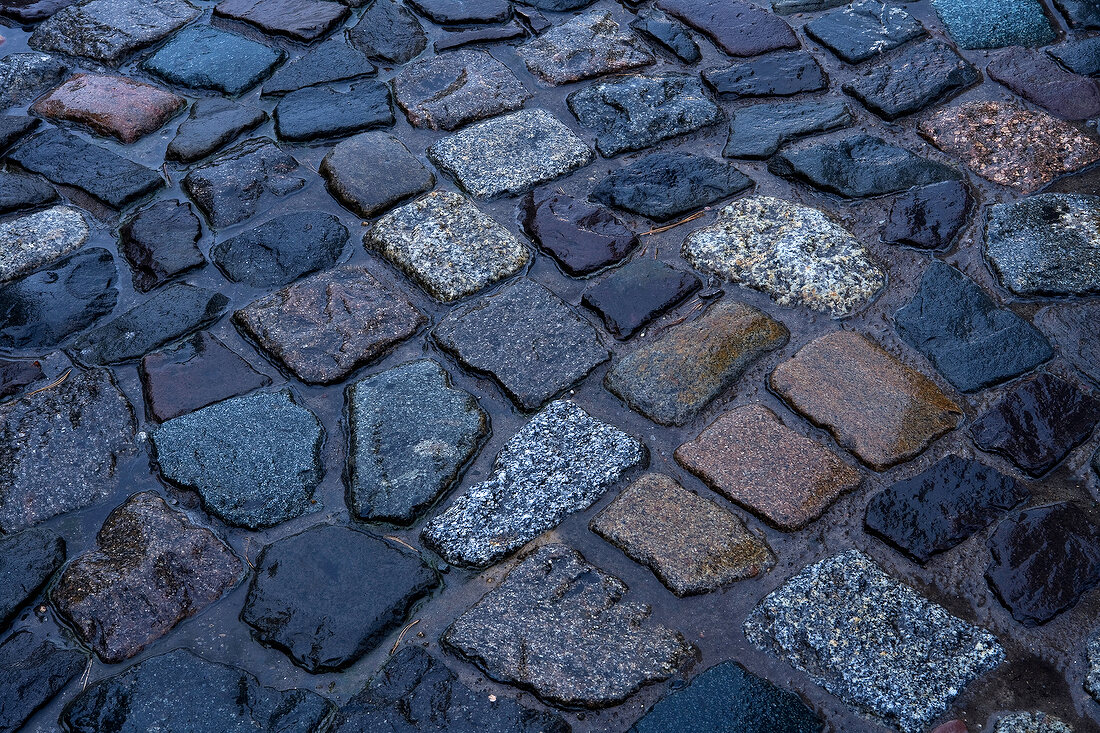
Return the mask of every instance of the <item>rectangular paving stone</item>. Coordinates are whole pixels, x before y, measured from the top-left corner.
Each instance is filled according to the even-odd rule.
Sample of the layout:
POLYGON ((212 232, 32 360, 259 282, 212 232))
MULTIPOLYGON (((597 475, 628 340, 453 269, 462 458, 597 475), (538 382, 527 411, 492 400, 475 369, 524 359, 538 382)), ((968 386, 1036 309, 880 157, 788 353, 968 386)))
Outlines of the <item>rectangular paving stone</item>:
POLYGON ((577 16, 547 30, 537 37, 517 48, 516 52, 531 72, 549 84, 558 85, 616 72, 620 72, 654 63, 655 58, 632 33, 622 30, 610 13, 594 11, 577 16))
POLYGON ((209 89, 236 97, 251 88, 264 78, 286 57, 286 53, 237 34, 206 25, 193 25, 179 32, 141 64, 142 68, 171 83, 194 89, 209 89))
POLYGON ((287 36, 295 40, 309 42, 318 39, 348 17, 349 9, 340 3, 317 0, 224 0, 214 7, 214 15, 230 18, 252 24, 268 33, 287 36))
POLYGON ((275 131, 282 141, 305 142, 328 137, 338 137, 374 128, 393 126, 395 119, 389 86, 379 81, 363 80, 352 84, 345 90, 329 85, 313 86, 287 93, 278 103, 274 111, 275 131))
POLYGON ((774 96, 789 96, 805 92, 819 91, 825 89, 828 83, 828 77, 816 59, 807 51, 785 51, 735 63, 727 67, 707 69, 702 72, 703 79, 719 96, 731 98, 774 96))
POLYGON ((734 158, 765 159, 777 152, 781 144, 800 137, 850 126, 854 119, 847 105, 841 100, 814 100, 810 102, 761 102, 735 110, 731 115, 727 139, 722 156, 734 158))
POLYGON ((32 112, 50 119, 78 123, 101 135, 109 135, 125 143, 132 143, 158 129, 187 104, 184 98, 165 90, 124 77, 100 74, 75 74, 30 107, 32 112))
POLYGON ((846 62, 856 64, 888 51, 924 34, 924 27, 903 6, 872 0, 858 0, 845 8, 825 14, 807 23, 804 27, 806 34, 826 47, 846 62))
POLYGON ((963 49, 976 49, 999 48, 1010 46, 1032 46, 1043 45, 1054 40, 1057 34, 1049 21, 1039 0, 931 0, 931 4, 943 22, 953 40, 963 49))
POLYGON ((657 7, 682 20, 711 39, 720 49, 733 56, 753 56, 779 49, 798 48, 799 42, 792 28, 783 19, 759 6, 748 3, 728 0, 658 0, 657 7))
POLYGON ((980 72, 947 44, 938 40, 929 40, 908 45, 878 60, 872 65, 861 69, 853 79, 843 84, 844 91, 856 97, 875 113, 888 120, 915 113, 941 101, 944 97, 981 81, 980 72))
POLYGON ((378 71, 366 54, 349 44, 343 34, 337 34, 317 45, 304 55, 280 67, 262 87, 261 96, 279 96, 309 86, 350 80, 373 75, 378 71))

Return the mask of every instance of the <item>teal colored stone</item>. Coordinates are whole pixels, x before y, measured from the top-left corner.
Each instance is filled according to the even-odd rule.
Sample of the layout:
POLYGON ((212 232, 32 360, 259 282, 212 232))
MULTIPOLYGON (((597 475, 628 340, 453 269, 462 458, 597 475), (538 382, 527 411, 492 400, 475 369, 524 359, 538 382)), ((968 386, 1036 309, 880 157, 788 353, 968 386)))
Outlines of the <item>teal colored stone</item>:
POLYGON ((1052 42, 1056 35, 1038 0, 931 0, 932 5, 958 45, 967 49, 1000 48, 1010 46, 1037 46, 1052 42))
POLYGON ((244 92, 260 82, 285 58, 286 53, 244 37, 209 26, 198 25, 187 28, 177 34, 141 65, 144 69, 171 83, 195 89, 209 89, 235 96, 244 92))

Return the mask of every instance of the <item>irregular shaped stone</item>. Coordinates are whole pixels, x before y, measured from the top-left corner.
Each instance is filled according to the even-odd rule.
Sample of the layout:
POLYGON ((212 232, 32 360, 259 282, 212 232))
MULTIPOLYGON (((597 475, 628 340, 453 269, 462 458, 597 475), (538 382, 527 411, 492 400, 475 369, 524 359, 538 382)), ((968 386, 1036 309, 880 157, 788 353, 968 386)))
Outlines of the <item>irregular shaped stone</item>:
POLYGON ((1100 341, 1092 325, 1100 315, 1095 305, 1088 303, 1048 306, 1038 311, 1034 317, 1034 323, 1057 344, 1059 352, 1079 370, 1094 382, 1100 383, 1100 341))
MULTIPOLYGON (((495 460, 490 478, 466 489, 452 504, 433 518, 420 535, 448 563, 481 568, 498 561, 560 523, 567 515, 587 509, 630 469, 643 463, 648 456, 644 444, 614 427, 596 420, 571 400, 558 400, 545 407, 509 439, 495 460)), ((592 673, 603 675, 610 667, 592 673)))
POLYGON ((620 261, 638 244, 637 235, 607 210, 561 194, 551 194, 536 202, 534 194, 528 194, 523 209, 523 226, 536 242, 555 259, 567 274, 574 276, 586 275, 620 261))
POLYGON ((282 95, 309 86, 344 81, 349 81, 376 74, 376 68, 363 52, 349 44, 343 36, 336 36, 324 41, 302 56, 278 69, 262 88, 262 96, 282 95))
POLYGON ((386 635, 403 625, 411 608, 439 583, 437 576, 418 555, 365 533, 345 527, 320 526, 267 545, 260 555, 240 618, 254 629, 257 640, 282 650, 297 664, 312 673, 343 669, 379 644, 386 635), (369 587, 370 593, 347 592, 354 587, 369 587))
POLYGON ((339 381, 356 369, 376 359, 393 346, 415 333, 426 320, 423 314, 402 297, 376 280, 368 270, 360 266, 343 266, 315 274, 255 301, 234 314, 233 320, 242 331, 260 345, 268 354, 302 381, 313 384, 327 384, 339 381))
POLYGON ((771 6, 776 14, 787 15, 797 13, 811 13, 829 9, 846 4, 845 0, 772 0, 771 6))
POLYGON ((176 201, 162 201, 140 210, 120 227, 119 250, 131 265, 135 289, 145 292, 159 286, 178 275, 205 264, 205 259, 196 245, 201 236, 201 225, 190 204, 176 201))
POLYGON ((1086 652, 1088 668, 1084 684, 1085 690, 1095 699, 1100 699, 1100 633, 1094 632, 1087 641, 1086 652))
POLYGON ((183 178, 182 187, 195 202, 213 227, 222 228, 240 223, 273 205, 277 199, 301 188, 306 180, 298 175, 299 164, 293 157, 283 151, 268 138, 253 138, 230 148, 206 164, 193 169, 183 178))
POLYGON ((1031 476, 1039 476, 1051 469, 1074 448, 1087 440, 1100 418, 1100 401, 1082 391, 1075 383, 1048 373, 1041 373, 1016 385, 991 407, 974 420, 971 429, 976 446, 985 451, 1003 455, 1031 476))
POLYGON ((19 278, 80 248, 88 239, 90 232, 86 218, 82 212, 74 208, 59 205, 0 223, 0 282, 19 278))
POLYGON ((1031 370, 1051 357, 1053 353, 1048 341, 1035 327, 1009 310, 1000 307, 975 283, 949 264, 935 261, 924 273, 917 293, 909 303, 897 311, 894 318, 897 331, 904 340, 927 357, 945 378, 961 392, 973 392, 1007 380, 1031 370))
POLYGON ((474 293, 519 271, 530 258, 526 248, 506 229, 479 210, 465 197, 452 192, 436 191, 394 210, 379 219, 364 237, 364 246, 378 251, 438 300, 450 302, 474 293))
POLYGON ((309 273, 329 268, 336 263, 349 237, 348 229, 334 215, 313 211, 289 213, 272 219, 257 227, 215 245, 211 250, 211 258, 229 280, 259 288, 283 286, 309 273))
POLYGON ((150 351, 213 323, 220 317, 228 302, 228 297, 218 292, 186 283, 172 283, 155 293, 145 301, 76 339, 70 349, 75 358, 86 364, 113 364, 137 359, 150 351))
POLYGON ((647 9, 638 14, 637 18, 630 23, 631 28, 659 45, 685 63, 695 63, 701 59, 701 53, 697 44, 689 32, 683 25, 660 12, 653 9, 647 9))
POLYGON ((1006 654, 992 633, 963 621, 886 574, 875 562, 858 550, 848 550, 803 569, 761 602, 743 625, 745 634, 756 647, 783 659, 834 695, 883 724, 908 733, 920 733, 929 722, 944 712, 967 684, 1001 664, 1006 654))
POLYGON ((189 116, 179 127, 176 135, 169 144, 166 153, 166 159, 191 164, 209 155, 244 133, 257 127, 269 118, 264 110, 239 105, 224 98, 199 99, 192 105, 189 116))
POLYGON ((511 14, 511 7, 507 0, 410 0, 410 4, 420 13, 435 23, 441 25, 461 25, 475 23, 498 23, 507 20, 511 14))
POLYGON ((1100 82, 1066 71, 1053 58, 1037 50, 1016 47, 1006 50, 994 58, 987 66, 987 72, 992 79, 1001 83, 1025 99, 1064 119, 1073 120, 1083 120, 1100 115, 1100 82))
POLYGON ((918 455, 936 439, 955 428, 962 412, 931 380, 907 366, 866 337, 850 331, 836 331, 813 340, 771 373, 769 385, 797 411, 814 423, 827 429, 842 447, 851 451, 874 470, 881 471, 918 455))
POLYGON ((1100 9, 1093 0, 1054 0, 1055 4, 1068 20, 1071 26, 1085 28, 1100 28, 1100 9))
POLYGON ((549 84, 558 85, 645 66, 655 62, 654 56, 631 34, 624 32, 608 12, 593 11, 572 18, 548 30, 517 48, 516 52, 531 72, 549 84))
POLYGON ((85 652, 60 646, 52 640, 37 638, 32 630, 20 629, 0 641, 0 664, 6 672, 0 680, 0 730, 16 731, 40 708, 59 692, 84 669, 89 658, 85 652))
POLYGON ((54 14, 59 10, 72 4, 76 0, 5 0, 0 6, 0 14, 17 22, 26 25, 37 23, 42 21, 54 14))
POLYGON ((326 34, 348 17, 349 10, 339 3, 316 0, 223 0, 214 7, 214 15, 241 21, 251 24, 270 34, 287 36, 298 41, 311 42, 326 34))
POLYGON ((962 48, 969 49, 1001 48, 1008 46, 1033 46, 1044 45, 1054 40, 1056 35, 1038 0, 931 0, 932 5, 954 41, 962 48))
POLYGON ((541 109, 514 112, 478 123, 437 141, 428 150, 428 157, 443 171, 454 178, 462 188, 475 197, 488 198, 504 194, 515 195, 562 176, 591 162, 594 155, 585 143, 548 111, 541 109))
POLYGON ((684 240, 681 251, 686 260, 699 270, 769 294, 780 306, 801 305, 839 317, 850 315, 869 301, 886 285, 886 274, 869 252, 845 229, 828 218, 822 211, 784 200, 761 196, 754 196, 738 200, 721 209, 714 224, 691 232, 684 240))
POLYGON ((105 663, 118 663, 133 656, 186 619, 215 601, 239 581, 244 566, 231 549, 209 530, 193 523, 186 515, 171 509, 157 494, 149 491, 135 494, 109 514, 96 537, 97 547, 72 560, 49 592, 56 609, 75 626, 82 638, 105 663))
POLYGON ((894 200, 881 235, 885 241, 925 249, 943 249, 948 247, 965 224, 972 200, 966 183, 960 180, 943 182, 911 189, 894 200))
POLYGON ((812 55, 804 51, 792 51, 768 55, 760 58, 738 62, 728 67, 708 69, 701 74, 704 80, 719 96, 733 98, 771 96, 788 96, 806 92, 819 91, 827 88, 828 78, 821 66, 812 55))
POLYGON ((55 387, 0 405, 0 530, 11 533, 58 515, 84 508, 105 498, 117 487, 117 465, 135 452, 133 410, 106 370, 97 369, 84 372, 74 371, 55 387), (41 456, 50 456, 47 463, 41 456))
POLYGON ((682 425, 698 416, 710 402, 733 385, 753 362, 786 344, 789 336, 786 327, 755 308, 733 301, 722 301, 708 309, 700 318, 667 331, 658 338, 618 360, 607 373, 604 385, 633 409, 661 425, 682 425))
POLYGON ((1040 711, 1021 711, 1006 715, 998 720, 994 729, 994 733, 1073 733, 1073 728, 1058 718, 1040 711))
MULTIPOLYGON (((47 529, 34 528, 0 538, 0 629, 7 627, 21 607, 33 598, 65 560, 66 554, 65 542, 60 536, 47 529)), ((4 718, 4 713, 0 711, 0 721, 4 718)))
POLYGON ((434 50, 438 53, 472 44, 479 44, 518 39, 528 35, 527 29, 514 20, 502 25, 486 27, 477 27, 469 29, 445 31, 433 43, 434 50))
POLYGON ((847 105, 840 100, 815 100, 811 102, 762 102, 735 110, 731 115, 727 139, 723 152, 724 157, 758 159, 766 159, 775 153, 783 143, 804 136, 850 126, 855 121, 847 105))
POLYGON ((95 733, 109 726, 120 733, 141 733, 159 727, 166 731, 192 731, 196 733, 286 733, 315 730, 332 714, 333 705, 315 692, 298 688, 282 691, 262 686, 254 676, 242 669, 205 660, 186 649, 175 649, 166 653, 146 659, 117 675, 100 681, 81 693, 62 713, 62 721, 73 733, 95 733))
POLYGON ((397 0, 374 0, 347 34, 350 44, 370 58, 393 64, 404 64, 426 49, 427 41, 423 27, 417 18, 397 0))
MULTIPOLYGON (((458 50, 417 61, 402 68, 392 81, 396 100, 413 126, 434 129, 453 130, 470 122, 519 109, 531 95, 511 71, 487 52, 479 50, 458 50)), ((455 3, 463 6, 469 3, 455 3)))
POLYGON ((31 361, 0 358, 0 400, 4 400, 17 395, 26 387, 45 377, 40 362, 36 360, 31 361))
POLYGON ((567 99, 570 109, 581 123, 595 131, 598 149, 602 155, 609 157, 623 152, 642 149, 667 139, 695 131, 719 121, 722 116, 717 106, 708 98, 696 76, 669 73, 649 76, 629 76, 619 80, 600 83, 570 94, 567 99))
MULTIPOLYGON (((1094 37, 1088 37, 1064 42, 1046 49, 1047 54, 1058 61, 1062 66, 1074 73, 1089 76, 1100 73, 1100 38, 1094 37)), ((1100 6, 1097 7, 1098 13, 1100 13, 1100 6)))
POLYGON ((86 0, 64 8, 37 27, 28 41, 32 48, 86 58, 111 66, 117 66, 134 52, 158 42, 198 17, 203 12, 185 0, 86 0))
POLYGON ((753 56, 775 50, 799 47, 799 42, 794 32, 786 22, 777 16, 755 5, 745 2, 725 0, 658 0, 657 7, 680 19, 708 37, 722 50, 733 56, 753 56))
POLYGON ((283 52, 239 35, 206 25, 195 25, 182 30, 142 63, 142 68, 171 83, 194 89, 208 89, 236 97, 256 85, 272 71, 287 55, 283 52))
MULTIPOLYGON (((858 72, 852 80, 843 84, 844 91, 854 96, 875 113, 887 120, 893 120, 919 111, 940 101, 945 97, 980 81, 981 73, 946 43, 938 40, 929 40, 907 46, 886 56, 878 63, 858 72)), ((878 0, 864 0, 870 4, 876 4, 878 0)))
POLYGON ((785 531, 797 530, 820 516, 839 496, 858 487, 862 475, 827 448, 786 427, 772 411, 758 404, 750 404, 730 410, 704 429, 695 439, 678 447, 675 452, 677 462, 704 481, 712 489, 785 531))
POLYGON ((736 581, 753 577, 772 568, 776 559, 765 541, 748 530, 740 519, 715 503, 689 491, 664 474, 650 473, 633 482, 591 521, 590 529, 619 548, 632 559, 652 570, 666 587, 679 597, 710 592, 736 581))
POLYGON ((57 84, 64 78, 68 70, 68 66, 58 58, 48 54, 32 52, 10 54, 0 59, 0 109, 26 104, 57 84))
POLYGON ((850 198, 858 198, 883 195, 903 191, 911 187, 962 178, 958 171, 943 164, 929 160, 879 138, 864 134, 823 142, 813 142, 795 149, 786 148, 769 161, 768 170, 775 174, 804 181, 822 190, 850 198))
POLYGON ((281 139, 291 141, 307 141, 319 138, 342 136, 377 127, 390 127, 395 121, 389 87, 381 82, 370 80, 353 84, 343 92, 331 86, 314 86, 287 93, 274 109, 275 130, 281 139))
POLYGON ((325 179, 329 191, 342 205, 363 218, 373 217, 411 197, 429 190, 435 185, 435 177, 401 141, 387 133, 375 131, 362 133, 339 143, 325 155, 318 170, 325 179))
POLYGON ((658 261, 647 258, 638 258, 615 270, 604 279, 588 287, 582 295, 582 303, 599 314, 607 330, 618 339, 626 339, 657 317, 682 301, 701 287, 701 282, 694 274, 677 269, 658 261))
MULTIPOLYGON (((583 8, 591 4, 593 0, 520 0, 526 5, 543 10, 557 12, 564 12, 583 8)), ((515 12, 520 12, 518 8, 515 12)))
POLYGON ((857 0, 844 9, 831 12, 810 21, 804 27, 806 34, 823 45, 847 63, 856 64, 882 54, 924 34, 924 29, 920 22, 901 6, 886 4, 877 0, 857 0))
POLYGON ((0 115, 0 152, 4 152, 13 145, 39 126, 40 119, 24 115, 0 115))
POLYGON ((670 153, 653 153, 622 168, 615 169, 593 188, 589 197, 596 201, 659 221, 665 221, 749 189, 755 184, 729 162, 691 154, 674 152, 670 153))

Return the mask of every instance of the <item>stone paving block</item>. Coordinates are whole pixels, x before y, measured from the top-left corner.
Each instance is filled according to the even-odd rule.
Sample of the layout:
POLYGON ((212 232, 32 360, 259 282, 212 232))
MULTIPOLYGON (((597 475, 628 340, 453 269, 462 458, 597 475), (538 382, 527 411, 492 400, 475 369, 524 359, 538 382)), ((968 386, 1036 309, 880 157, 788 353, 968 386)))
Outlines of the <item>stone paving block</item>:
POLYGON ((29 25, 43 21, 61 9, 72 4, 76 0, 7 0, 0 8, 0 15, 4 16, 25 25, 29 25))
POLYGON ((532 73, 549 84, 558 85, 654 64, 655 58, 632 33, 622 31, 610 13, 594 11, 573 18, 555 26, 517 48, 516 52, 532 73))
POLYGON ((322 84, 353 80, 374 75, 377 70, 365 53, 350 44, 341 33, 321 42, 302 56, 280 67, 262 87, 262 96, 279 96, 306 87, 322 84))
POLYGON ((183 273, 204 265, 206 261, 197 245, 201 235, 201 225, 190 204, 171 200, 161 201, 140 210, 125 221, 119 231, 119 251, 132 267, 134 287, 145 293, 183 273))
POLYGON ((209 255, 230 281, 242 282, 257 288, 266 288, 283 286, 305 275, 332 267, 339 258, 350 235, 346 227, 333 215, 316 211, 302 211, 282 215, 215 245, 209 255))
POLYGON ((414 58, 426 48, 427 40, 423 27, 415 15, 395 0, 377 0, 369 4, 357 23, 348 33, 349 43, 370 58, 391 64, 403 64, 414 58))
MULTIPOLYGON (((0 115, 0 153, 5 151, 38 127, 42 121, 37 118, 23 115, 0 115)), ((0 197, 11 195, 4 192, 0 197)), ((1 202, 5 198, 0 198, 1 202)))
POLYGON ((735 110, 731 115, 727 139, 723 152, 724 157, 758 159, 765 159, 776 153, 782 144, 797 138, 850 126, 855 121, 847 105, 839 100, 827 101, 815 100, 811 102, 762 102, 735 110))
POLYGON ((827 88, 828 78, 821 66, 812 55, 804 51, 785 51, 735 63, 730 66, 703 70, 702 78, 719 96, 727 98, 781 96, 789 96, 805 92, 819 91, 827 88))
POLYGON ((999 718, 994 729, 994 733, 1073 733, 1073 728, 1060 719, 1041 711, 1017 711, 999 718))
POLYGON ((81 673, 89 661, 87 652, 59 645, 54 640, 39 638, 31 629, 21 628, 0 641, 0 665, 6 672, 0 680, 0 699, 4 700, 0 708, 0 725, 4 731, 17 731, 38 710, 81 673))
POLYGON ((337 144, 324 157, 318 170, 325 179, 329 191, 342 205, 364 218, 378 215, 409 198, 429 190, 435 185, 435 177, 403 143, 392 135, 379 131, 373 131, 358 134, 337 144))
POLYGON ((582 303, 600 314, 606 329, 618 339, 626 339, 670 308, 674 307, 701 287, 701 281, 694 275, 649 258, 637 258, 614 271, 604 279, 586 288, 582 296, 582 303))
POLYGON ((262 110, 237 104, 224 98, 200 99, 193 103, 189 115, 177 129, 177 133, 166 150, 166 159, 186 163, 193 163, 207 156, 235 139, 241 134, 257 127, 268 119, 267 113, 262 110))
POLYGON ((657 7, 678 18, 708 37, 722 50, 733 56, 752 56, 779 49, 798 48, 799 42, 793 30, 783 19, 755 5, 745 2, 725 0, 658 0, 657 7))
POLYGON ((198 17, 203 12, 186 0, 85 0, 64 8, 37 27, 29 40, 29 45, 34 49, 82 57, 116 67, 134 52, 156 43, 198 17))
POLYGON ((17 395, 26 387, 44 378, 44 373, 38 360, 28 360, 0 358, 0 400, 6 400, 17 395))
POLYGON ((1043 45, 1054 40, 1056 35, 1038 0, 931 0, 931 4, 955 42, 964 49, 1002 48, 1008 46, 1034 46, 1043 45))
POLYGON ((5 629, 24 605, 35 597, 54 573, 62 566, 66 557, 66 546, 62 537, 50 530, 39 528, 32 528, 0 538, 0 629, 5 629))
POLYGON ((806 23, 804 27, 806 34, 823 45, 847 63, 856 64, 882 54, 924 34, 924 27, 901 5, 891 5, 875 0, 858 0, 845 8, 827 13, 806 23))
POLYGON ((1054 4, 1067 18, 1071 26, 1090 29, 1100 27, 1100 9, 1093 0, 1054 0, 1054 4))
POLYGON ((691 34, 681 23, 654 9, 646 9, 639 13, 637 18, 630 22, 630 28, 636 31, 686 63, 695 63, 701 59, 700 49, 691 34))
POLYGON ((210 26, 195 25, 180 31, 142 63, 141 67, 170 83, 194 89, 208 89, 232 96, 238 96, 257 84, 285 59, 286 53, 245 37, 210 26))
POLYGON ((275 130, 280 139, 295 142, 304 142, 322 138, 338 137, 378 127, 391 127, 395 122, 389 87, 382 82, 367 80, 353 83, 344 91, 328 85, 312 86, 288 93, 279 101, 274 110, 275 130))
POLYGON ((1049 55, 1039 50, 1014 47, 997 55, 987 66, 987 72, 991 79, 998 81, 1025 99, 1039 106, 1058 117, 1070 120, 1084 120, 1100 115, 1100 81, 1066 71, 1049 55))
MULTIPOLYGON (((852 80, 843 84, 844 91, 854 96, 875 113, 887 120, 892 120, 915 113, 940 102, 946 97, 973 85, 982 79, 980 72, 946 43, 938 40, 929 40, 909 45, 885 56, 858 72, 852 80)), ((877 4, 877 0, 870 0, 870 4, 877 4)))
POLYGON ((1063 67, 1076 74, 1091 76, 1100 73, 1100 38, 1094 37, 1085 37, 1064 42, 1046 49, 1046 53, 1059 62, 1063 67))
MULTIPOLYGON (((486 44, 502 41, 507 41, 524 38, 528 35, 528 29, 514 19, 500 26, 475 27, 467 29, 446 30, 433 42, 433 49, 438 53, 476 44, 486 44)), ((539 33, 539 29, 533 28, 534 32, 539 33)))
POLYGON ((16 279, 77 250, 85 244, 90 234, 87 218, 80 210, 67 206, 59 205, 0 223, 0 282, 16 279))
POLYGON ((548 252, 567 274, 576 277, 590 274, 622 260, 638 244, 638 236, 609 211, 569 196, 555 193, 537 199, 532 192, 525 198, 521 219, 525 229, 544 251, 548 252))
POLYGON ((349 9, 337 2, 326 2, 319 0, 223 0, 214 7, 214 15, 229 18, 251 24, 270 34, 284 35, 298 41, 311 42, 323 36, 348 17, 349 9))
POLYGON ((420 13, 435 23, 441 25, 461 25, 479 23, 499 23, 508 19, 511 14, 511 7, 507 0, 410 0, 410 4, 420 13))
POLYGON ((49 54, 32 52, 10 54, 0 59, 0 109, 24 105, 62 81, 67 75, 69 66, 59 58, 49 54))
POLYGON ((58 199, 58 195, 53 186, 38 176, 6 171, 0 171, 0 214, 19 212, 29 209, 37 209, 54 202, 58 199))
POLYGON ((1050 305, 1039 310, 1034 317, 1034 322, 1043 332, 1054 340, 1061 354, 1094 383, 1100 383, 1100 341, 1092 326, 1100 316, 1095 305, 1086 303, 1050 305))
POLYGON ((913 188, 896 198, 891 206, 882 234, 884 241, 925 249, 945 249, 950 246, 955 236, 964 226, 973 201, 965 182, 960 180, 943 182, 913 188))

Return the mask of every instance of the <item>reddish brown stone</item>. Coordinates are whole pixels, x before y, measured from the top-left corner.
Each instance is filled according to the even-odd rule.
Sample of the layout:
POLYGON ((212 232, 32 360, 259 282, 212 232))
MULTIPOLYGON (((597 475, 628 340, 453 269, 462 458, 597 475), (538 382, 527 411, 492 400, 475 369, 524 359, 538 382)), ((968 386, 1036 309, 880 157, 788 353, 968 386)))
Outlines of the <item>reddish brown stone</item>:
POLYGON ((772 411, 760 405, 747 405, 723 414, 694 440, 680 446, 675 453, 676 460, 715 490, 783 530, 795 530, 820 516, 838 496, 857 487, 861 480, 860 473, 843 461, 827 448, 804 437, 783 425, 772 411))
POLYGON ((931 733, 968 733, 968 730, 964 722, 960 720, 954 720, 937 727, 931 733))
POLYGON ((179 111, 186 103, 185 99, 168 91, 124 77, 82 73, 73 76, 34 104, 30 111, 48 118, 80 123, 100 134, 110 135, 125 143, 131 143, 159 128, 179 111))
POLYGON ((770 378, 771 387, 799 412, 816 424, 829 430, 840 445, 851 451, 875 470, 880 471, 916 456, 936 439, 955 428, 962 412, 931 380, 907 366, 861 334, 839 330, 812 341, 775 369, 770 378))

